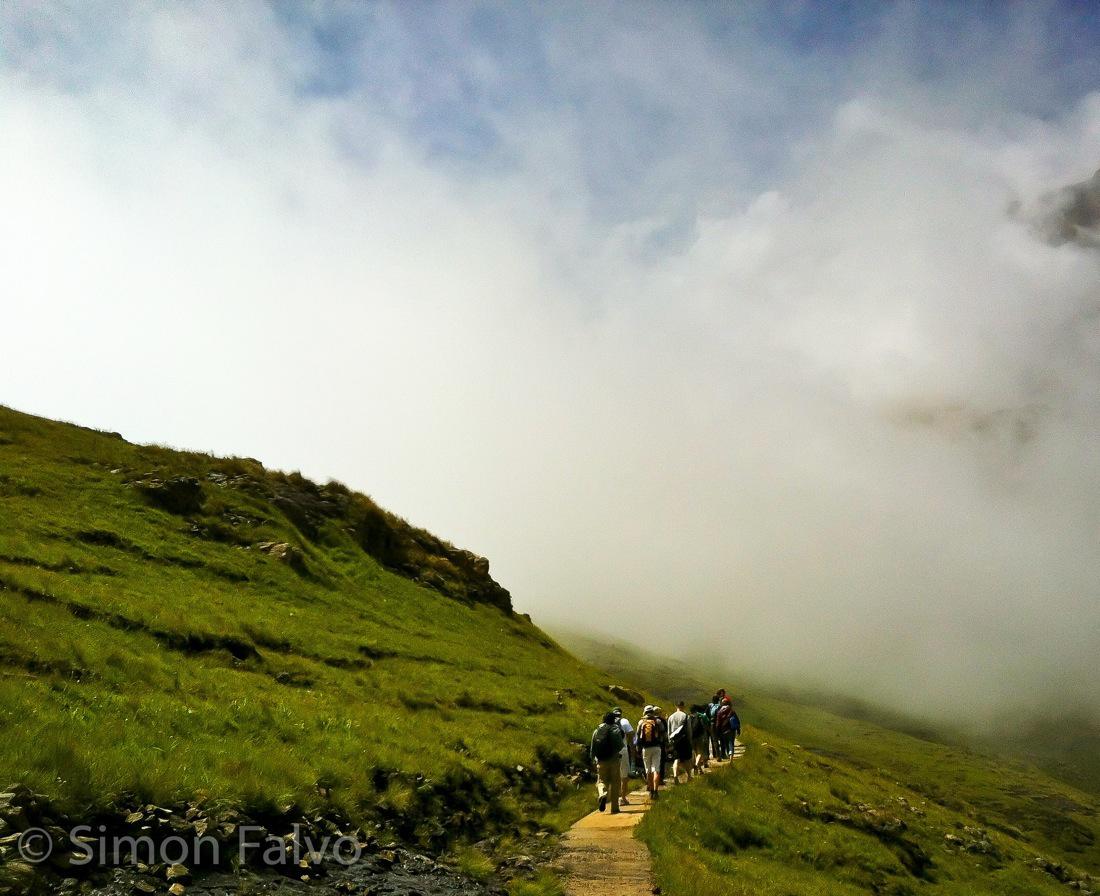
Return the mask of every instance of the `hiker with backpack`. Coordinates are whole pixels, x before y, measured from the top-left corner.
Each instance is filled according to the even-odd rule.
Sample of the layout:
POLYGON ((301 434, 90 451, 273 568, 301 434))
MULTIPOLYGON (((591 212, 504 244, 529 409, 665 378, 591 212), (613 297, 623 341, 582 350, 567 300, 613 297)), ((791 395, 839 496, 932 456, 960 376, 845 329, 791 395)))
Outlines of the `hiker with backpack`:
POLYGON ((643 717, 637 723, 637 745, 642 758, 646 780, 647 790, 651 799, 656 799, 661 781, 661 762, 664 749, 665 733, 661 722, 657 717, 657 708, 651 705, 645 705, 643 717))
POLYGON ((722 695, 720 706, 715 719, 715 726, 721 759, 729 759, 732 755, 732 746, 730 742, 730 719, 732 708, 729 697, 722 695))
POLYGON ((630 788, 630 781, 631 767, 635 762, 634 730, 630 723, 624 715, 620 707, 614 707, 612 711, 616 718, 622 730, 624 738, 624 746, 620 754, 621 768, 621 774, 620 805, 630 805, 627 796, 630 788))
POLYGON ((729 754, 731 759, 733 757, 738 737, 741 733, 741 724, 738 716, 731 703, 730 709, 729 726, 729 754))
POLYGON ((667 720, 664 712, 659 706, 654 706, 655 717, 661 730, 661 739, 662 747, 659 771, 659 779, 662 784, 667 778, 667 769, 670 759, 670 748, 668 738, 668 729, 667 720))
POLYGON ((685 772, 689 779, 693 754, 691 737, 690 718, 684 708, 684 700, 679 700, 676 705, 676 711, 669 716, 667 721, 670 752, 672 759, 672 779, 679 785, 681 771, 685 772))
POLYGON ((601 813, 610 802, 611 814, 620 813, 621 771, 621 756, 624 746, 623 730, 613 712, 608 712, 593 733, 590 744, 590 760, 596 765, 597 777, 598 806, 601 813))
POLYGON ((707 709, 709 723, 710 752, 712 757, 719 760, 723 758, 721 750, 721 746, 716 723, 718 712, 721 706, 721 696, 716 692, 711 699, 707 709))
POLYGON ((696 775, 701 774, 708 767, 709 757, 709 721, 704 707, 698 704, 693 704, 689 714, 689 722, 693 762, 691 768, 691 773, 696 775))

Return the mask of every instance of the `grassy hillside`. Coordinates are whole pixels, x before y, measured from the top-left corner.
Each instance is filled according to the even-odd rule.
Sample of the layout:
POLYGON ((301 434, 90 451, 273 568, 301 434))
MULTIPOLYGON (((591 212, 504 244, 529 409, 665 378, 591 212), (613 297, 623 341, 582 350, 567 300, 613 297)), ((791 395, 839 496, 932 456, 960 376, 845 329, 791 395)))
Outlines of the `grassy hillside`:
POLYGON ((1004 726, 1001 731, 989 736, 985 742, 990 748, 1034 763, 1058 778, 1096 795, 1100 795, 1100 723, 1086 715, 1058 713, 1042 717, 1022 718, 1004 726))
MULTIPOLYGON (((639 833, 652 848, 659 885, 667 896, 728 896, 732 893, 777 894, 936 893, 1055 894, 1100 889, 1087 875, 1100 875, 1100 799, 1058 781, 1030 765, 950 745, 741 687, 727 682, 745 724, 746 757, 733 769, 667 795, 642 823, 639 833)), ((714 674, 626 647, 614 647, 567 633, 564 642, 586 659, 666 696, 700 699, 723 681, 714 674)))
MULTIPOLYGON (((718 673, 571 636, 567 642, 606 673, 574 659, 525 617, 513 614, 507 592, 490 577, 487 562, 406 523, 335 482, 319 486, 295 475, 266 471, 259 462, 130 445, 119 437, 0 410, 0 768, 78 816, 120 804, 196 801, 207 807, 233 805, 276 816, 289 806, 380 824, 399 837, 437 847, 495 832, 513 840, 539 828, 558 829, 589 807, 591 793, 568 780, 583 741, 608 702, 607 683, 639 686, 667 697, 703 697, 719 682, 718 673)), ((728 683, 743 717, 750 751, 737 769, 667 795, 642 825, 665 894, 796 893, 1060 893, 1070 884, 1097 890, 1083 874, 1100 872, 1100 803, 1028 765, 940 743, 917 728, 906 732, 743 687, 728 683)))
POLYGON ((48 795, 70 813, 86 813, 119 798, 160 803, 188 797, 273 811, 288 803, 382 822, 409 839, 438 845, 453 836, 532 829, 538 818, 553 826, 581 804, 553 808, 576 791, 564 776, 608 697, 601 676, 569 655, 526 618, 512 613, 507 593, 488 576, 488 563, 408 525, 336 483, 318 487, 299 476, 266 471, 258 462, 131 445, 119 437, 0 409, 0 773, 48 795))

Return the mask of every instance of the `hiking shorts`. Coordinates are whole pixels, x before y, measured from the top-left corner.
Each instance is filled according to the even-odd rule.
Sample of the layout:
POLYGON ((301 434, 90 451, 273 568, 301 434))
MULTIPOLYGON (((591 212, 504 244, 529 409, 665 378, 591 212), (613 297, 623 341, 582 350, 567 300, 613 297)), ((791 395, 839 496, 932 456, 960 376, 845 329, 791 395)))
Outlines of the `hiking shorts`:
POLYGON ((658 745, 656 746, 649 746, 641 748, 642 757, 646 774, 660 774, 662 762, 662 747, 658 745))
POLYGON ((629 778, 630 774, 630 770, 629 751, 625 746, 620 754, 621 770, 621 777, 624 779, 629 778))

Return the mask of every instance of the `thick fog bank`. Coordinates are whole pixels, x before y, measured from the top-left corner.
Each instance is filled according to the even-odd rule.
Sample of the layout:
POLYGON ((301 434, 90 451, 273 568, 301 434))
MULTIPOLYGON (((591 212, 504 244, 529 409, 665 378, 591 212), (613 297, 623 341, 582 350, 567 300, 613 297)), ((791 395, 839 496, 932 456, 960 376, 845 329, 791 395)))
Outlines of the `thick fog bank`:
POLYGON ((1100 712, 1095 659, 1100 653, 1100 265, 1087 204, 1054 192, 1089 179, 1100 162, 1100 74, 1093 14, 1054 4, 1005 5, 994 15, 931 2, 851 9, 830 25, 812 4, 677 7, 285 6, 62 6, 4 3, 0 73, 4 359, 0 379, 4 403, 149 440, 260 457, 270 464, 349 482, 415 522, 489 557, 519 609, 551 622, 593 626, 673 652, 703 645, 737 668, 866 696, 906 711, 964 719, 998 718, 1033 704, 1100 712))

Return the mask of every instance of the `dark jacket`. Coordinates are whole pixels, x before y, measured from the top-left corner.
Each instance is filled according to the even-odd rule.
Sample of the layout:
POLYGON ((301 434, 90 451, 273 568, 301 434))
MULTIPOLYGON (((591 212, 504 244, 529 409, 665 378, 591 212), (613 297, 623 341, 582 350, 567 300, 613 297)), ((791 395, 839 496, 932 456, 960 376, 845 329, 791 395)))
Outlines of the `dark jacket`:
POLYGON ((715 729, 718 733, 722 733, 728 729, 730 718, 732 714, 732 708, 728 705, 722 705, 718 710, 715 721, 715 729))

